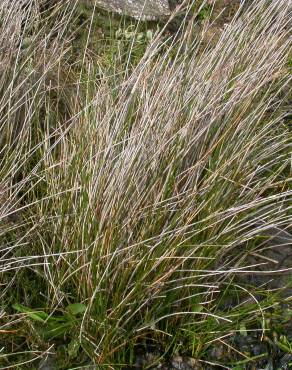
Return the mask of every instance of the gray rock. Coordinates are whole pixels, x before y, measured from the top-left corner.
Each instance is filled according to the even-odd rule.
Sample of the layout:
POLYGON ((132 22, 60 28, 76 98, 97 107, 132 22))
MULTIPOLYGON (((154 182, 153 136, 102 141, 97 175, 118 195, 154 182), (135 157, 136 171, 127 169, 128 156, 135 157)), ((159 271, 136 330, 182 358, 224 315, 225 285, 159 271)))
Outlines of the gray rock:
POLYGON ((169 369, 174 370, 201 370, 203 369, 200 363, 194 359, 189 357, 187 357, 175 356, 171 361, 171 365, 169 368, 169 369))
POLYGON ((168 0, 97 0, 97 5, 106 10, 117 12, 117 13, 126 15, 131 16, 137 19, 148 20, 154 20, 169 15, 170 13, 169 3, 168 0))
MULTIPOLYGON (((161 353, 157 350, 158 351, 147 352, 137 355, 136 361, 134 365, 134 368, 139 369, 143 369, 146 367, 148 367, 159 360, 161 353)), ((156 369, 160 368, 160 365, 158 365, 154 368, 156 369)))

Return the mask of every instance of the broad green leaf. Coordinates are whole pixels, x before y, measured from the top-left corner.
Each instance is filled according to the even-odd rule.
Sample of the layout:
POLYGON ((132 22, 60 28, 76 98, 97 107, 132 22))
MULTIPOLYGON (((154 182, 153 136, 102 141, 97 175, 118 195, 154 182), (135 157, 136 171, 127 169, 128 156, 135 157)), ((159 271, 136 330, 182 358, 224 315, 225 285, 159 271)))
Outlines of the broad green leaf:
POLYGON ((16 311, 27 314, 27 316, 33 320, 43 322, 49 317, 48 314, 43 311, 33 311, 29 308, 20 304, 15 304, 12 306, 16 311))
POLYGON ((76 315, 84 313, 86 309, 86 306, 84 304, 80 303, 75 303, 67 306, 67 311, 73 315, 76 315))
POLYGON ((67 322, 67 323, 60 324, 56 323, 51 323, 43 330, 42 331, 42 335, 43 335, 45 339, 50 339, 58 337, 64 335, 68 330, 72 328, 72 324, 71 322, 67 322))
POLYGON ((198 312, 198 313, 202 311, 204 309, 203 305, 195 305, 192 310, 194 312, 198 312))

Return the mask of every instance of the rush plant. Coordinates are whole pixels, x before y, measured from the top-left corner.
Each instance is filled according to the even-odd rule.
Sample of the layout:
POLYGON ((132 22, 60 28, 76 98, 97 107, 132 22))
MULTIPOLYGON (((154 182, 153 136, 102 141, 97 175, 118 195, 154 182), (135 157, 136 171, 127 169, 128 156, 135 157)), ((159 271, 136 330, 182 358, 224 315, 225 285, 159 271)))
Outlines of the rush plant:
MULTIPOLYGON (((127 58, 120 58, 120 37, 110 42, 116 49, 107 68, 101 61, 109 55, 94 55, 88 47, 76 61, 71 51, 74 38, 75 2, 65 1, 48 8, 33 1, 24 9, 8 1, 2 1, 0 7, 0 270, 0 368, 30 368, 46 352, 58 353, 59 349, 77 343, 69 362, 58 367, 67 369, 89 358, 96 368, 118 369, 131 364, 136 346, 152 344, 170 354, 178 349, 195 357, 204 363, 205 350, 218 339, 236 332, 260 331, 263 336, 268 332, 266 313, 281 306, 289 280, 274 288, 258 279, 256 283, 244 277, 256 275, 265 263, 264 275, 288 276, 288 258, 282 266, 274 261, 271 268, 269 252, 275 245, 275 234, 291 230, 291 132, 286 119, 291 77, 287 66, 291 44, 288 36, 289 2, 259 0, 224 28, 217 44, 211 47, 205 44, 206 28, 195 39, 188 37, 192 32, 190 25, 177 37, 166 38, 163 30, 149 39, 139 62, 131 60, 131 51, 139 47, 134 36, 127 40, 127 58), (55 325, 70 327, 54 336, 44 336, 44 330, 55 325), (77 314, 68 312, 68 307, 83 307, 77 314)), ((283 242, 276 249, 285 257, 283 242)))

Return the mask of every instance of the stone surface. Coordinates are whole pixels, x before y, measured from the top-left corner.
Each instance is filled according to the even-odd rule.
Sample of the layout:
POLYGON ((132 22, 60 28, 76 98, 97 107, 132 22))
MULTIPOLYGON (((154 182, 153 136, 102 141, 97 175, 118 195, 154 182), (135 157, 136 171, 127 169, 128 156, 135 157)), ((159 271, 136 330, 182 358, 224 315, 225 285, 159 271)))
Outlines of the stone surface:
POLYGON ((97 5, 105 9, 105 10, 114 11, 120 14, 124 14, 139 19, 149 20, 153 20, 169 15, 170 11, 169 4, 168 0, 97 0, 97 5))
POLYGON ((171 367, 169 367, 169 369, 174 370, 203 370, 203 369, 200 363, 194 359, 189 357, 185 357, 177 356, 171 360, 171 367))
MULTIPOLYGON (((198 361, 193 358, 189 357, 176 356, 172 358, 168 361, 164 362, 161 357, 162 354, 158 351, 153 351, 151 352, 141 353, 137 355, 136 362, 133 369, 138 369, 140 370, 148 368, 152 370, 202 370, 204 369, 198 361), (154 362, 157 365, 153 365, 154 362)), ((129 369, 124 369, 127 370, 129 369)))
MULTIPOLYGON (((158 362, 161 355, 161 353, 157 350, 155 350, 151 352, 147 352, 143 353, 143 352, 137 354, 136 363, 135 361, 134 368, 137 369, 143 369, 148 366, 154 364, 152 363, 158 362)), ((160 365, 158 365, 154 367, 156 368, 160 368, 160 365)))

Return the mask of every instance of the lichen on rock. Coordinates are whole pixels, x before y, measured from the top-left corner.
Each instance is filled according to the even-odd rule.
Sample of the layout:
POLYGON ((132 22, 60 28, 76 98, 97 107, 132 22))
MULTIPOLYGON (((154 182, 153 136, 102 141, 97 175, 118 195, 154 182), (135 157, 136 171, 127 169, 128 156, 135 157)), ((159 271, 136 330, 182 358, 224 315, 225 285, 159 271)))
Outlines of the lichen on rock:
POLYGON ((166 16, 170 14, 169 4, 168 0, 97 0, 97 5, 105 9, 110 11, 114 11, 120 14, 124 14, 138 19, 147 20, 155 20, 166 16))

